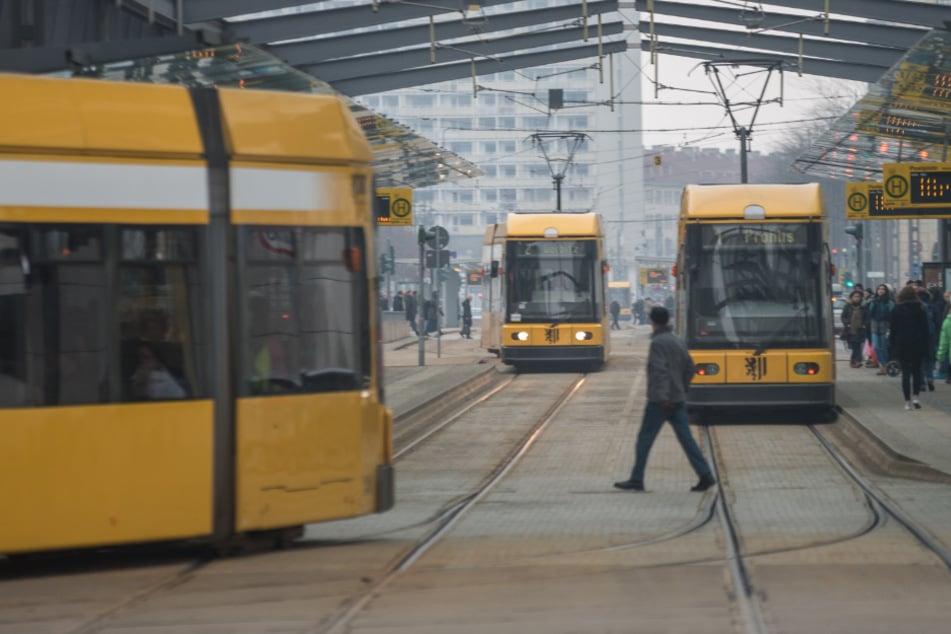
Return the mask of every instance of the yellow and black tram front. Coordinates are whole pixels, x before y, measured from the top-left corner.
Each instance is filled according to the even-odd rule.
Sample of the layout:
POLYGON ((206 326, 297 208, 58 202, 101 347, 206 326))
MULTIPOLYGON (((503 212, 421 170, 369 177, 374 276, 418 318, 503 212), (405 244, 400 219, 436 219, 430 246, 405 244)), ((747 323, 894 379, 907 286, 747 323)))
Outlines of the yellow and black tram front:
POLYGON ((510 236, 505 245, 504 316, 501 337, 501 358, 504 363, 522 366, 542 364, 564 364, 598 366, 607 358, 604 337, 604 289, 602 264, 598 238, 521 238, 510 236))
POLYGON ((822 220, 766 218, 756 221, 687 222, 683 227, 683 248, 678 272, 681 279, 683 310, 679 311, 680 328, 699 371, 688 393, 688 406, 695 409, 747 407, 831 407, 835 404, 834 383, 835 371, 828 297, 829 270, 822 220))

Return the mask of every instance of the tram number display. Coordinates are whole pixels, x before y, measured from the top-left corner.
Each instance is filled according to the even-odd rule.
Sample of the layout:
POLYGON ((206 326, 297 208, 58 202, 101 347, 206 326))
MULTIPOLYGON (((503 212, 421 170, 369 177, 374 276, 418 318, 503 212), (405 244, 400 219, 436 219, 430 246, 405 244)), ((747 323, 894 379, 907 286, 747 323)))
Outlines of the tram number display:
POLYGON ((743 246, 754 247, 770 245, 781 246, 789 246, 806 245, 808 240, 806 228, 806 224, 786 224, 782 225, 768 224, 753 224, 744 226, 728 225, 703 225, 702 240, 704 246, 743 246))
POLYGON ((944 203, 951 205, 951 171, 931 171, 927 172, 917 171, 910 171, 910 190, 911 204, 944 203))
POLYGON ((584 248, 583 244, 577 241, 535 241, 519 243, 518 248, 517 255, 522 256, 540 256, 571 257, 584 255, 584 248))

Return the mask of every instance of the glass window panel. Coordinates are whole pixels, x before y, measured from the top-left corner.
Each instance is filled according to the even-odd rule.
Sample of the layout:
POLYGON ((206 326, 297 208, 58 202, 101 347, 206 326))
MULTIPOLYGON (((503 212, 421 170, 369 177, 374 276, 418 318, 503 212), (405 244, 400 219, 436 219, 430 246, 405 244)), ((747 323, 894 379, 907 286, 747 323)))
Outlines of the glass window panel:
POLYGON ((369 386, 369 362, 370 352, 365 251, 362 232, 352 229, 321 229, 246 227, 246 330, 243 366, 247 377, 246 393, 261 395, 360 389, 369 386), (275 238, 279 238, 280 249, 274 250, 275 238), (272 246, 263 248, 265 241, 272 246))
POLYGON ((692 347, 747 347, 751 346, 820 347, 826 342, 823 306, 828 300, 821 297, 818 267, 822 258, 814 257, 815 245, 819 244, 819 225, 799 224, 705 225, 688 228, 688 244, 699 245, 688 250, 689 281, 687 340, 692 347))
POLYGON ((506 261, 508 266, 508 313, 505 321, 519 323, 550 323, 554 321, 566 323, 577 323, 599 321, 595 272, 601 268, 596 265, 596 243, 591 240, 526 240, 509 242, 506 261))

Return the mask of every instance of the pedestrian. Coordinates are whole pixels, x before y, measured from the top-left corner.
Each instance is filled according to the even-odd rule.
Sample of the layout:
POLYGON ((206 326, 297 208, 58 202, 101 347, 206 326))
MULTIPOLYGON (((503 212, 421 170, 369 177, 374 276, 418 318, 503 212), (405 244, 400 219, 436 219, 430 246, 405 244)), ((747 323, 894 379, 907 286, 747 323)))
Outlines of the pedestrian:
POLYGON ((632 308, 632 312, 633 318, 636 324, 640 325, 644 323, 644 300, 639 298, 633 303, 632 308))
POLYGON ((912 285, 905 285, 896 297, 896 306, 892 312, 889 333, 889 357, 900 362, 902 375, 902 387, 906 410, 917 409, 921 407, 918 399, 922 384, 921 365, 927 353, 928 339, 927 311, 918 297, 917 288, 912 285))
POLYGON ((425 299, 423 304, 424 334, 436 333, 438 335, 442 335, 438 322, 438 316, 443 315, 442 310, 438 305, 438 294, 435 290, 430 298, 425 299))
POLYGON ((404 296, 402 291, 398 291, 394 297, 393 302, 392 310, 396 312, 405 312, 404 303, 404 296))
POLYGON ((951 372, 949 372, 949 361, 951 361, 951 354, 948 353, 951 348, 951 302, 947 302, 947 292, 946 297, 944 316, 940 332, 940 337, 936 356, 941 368, 941 374, 945 379, 945 384, 951 384, 951 372))
POLYGON ((611 318, 610 329, 620 329, 619 323, 618 321, 621 308, 619 302, 616 300, 612 300, 609 306, 609 310, 611 318))
POLYGON ((853 290, 849 296, 849 300, 843 308, 841 315, 841 320, 844 327, 848 329, 847 339, 851 352, 851 367, 856 368, 862 367, 863 346, 866 339, 867 315, 867 307, 863 303, 864 293, 860 290, 853 290))
POLYGON ((404 296, 404 309, 405 319, 408 321, 412 331, 418 336, 419 332, 416 321, 417 315, 417 303, 415 295, 415 291, 409 290, 404 296))
POLYGON ((876 289, 874 298, 867 305, 868 309, 869 327, 872 345, 878 362, 879 369, 877 374, 882 375, 886 373, 885 369, 889 361, 888 352, 888 331, 891 315, 894 305, 889 288, 884 284, 880 284, 876 289))
POLYGON ((938 343, 939 328, 937 323, 940 319, 940 316, 935 316, 930 293, 919 285, 917 293, 920 302, 924 305, 927 318, 927 337, 928 343, 926 349, 926 353, 921 365, 922 383, 922 390, 926 388, 930 391, 935 391, 934 380, 934 371, 935 353, 937 349, 938 343))
POLYGON ((462 328, 460 335, 465 338, 471 339, 472 313, 471 306, 472 296, 468 295, 462 303, 462 328))
POLYGON ((716 483, 710 467, 691 433, 685 401, 687 390, 695 372, 695 366, 683 341, 673 334, 669 324, 669 311, 661 306, 655 306, 650 310, 649 318, 653 332, 649 349, 647 368, 647 381, 648 401, 644 411, 635 451, 635 463, 629 479, 613 483, 616 488, 627 490, 644 491, 644 475, 649 452, 664 422, 669 421, 682 448, 700 480, 690 491, 705 491, 716 483))

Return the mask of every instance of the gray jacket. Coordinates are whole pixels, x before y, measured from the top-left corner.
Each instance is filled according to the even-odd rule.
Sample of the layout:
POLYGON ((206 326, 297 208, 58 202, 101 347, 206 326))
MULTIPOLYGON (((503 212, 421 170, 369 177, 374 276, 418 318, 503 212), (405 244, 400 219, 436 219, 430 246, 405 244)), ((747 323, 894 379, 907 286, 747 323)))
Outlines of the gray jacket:
POLYGON ((648 359, 648 375, 647 384, 649 401, 677 403, 685 401, 688 388, 696 369, 685 344, 681 339, 674 335, 669 327, 663 327, 652 333, 648 359))

